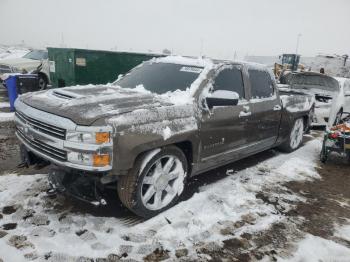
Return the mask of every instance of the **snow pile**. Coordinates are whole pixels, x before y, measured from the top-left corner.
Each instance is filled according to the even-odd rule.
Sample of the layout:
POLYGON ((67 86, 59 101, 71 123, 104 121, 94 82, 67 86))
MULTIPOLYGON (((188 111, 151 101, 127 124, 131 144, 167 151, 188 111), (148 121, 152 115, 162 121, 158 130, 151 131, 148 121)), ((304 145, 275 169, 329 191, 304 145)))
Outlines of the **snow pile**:
POLYGON ((292 257, 288 259, 283 259, 281 258, 277 261, 293 262, 308 261, 308 262, 331 261, 335 261, 344 262, 349 261, 350 255, 350 249, 333 241, 324 239, 319 237, 308 234, 303 240, 299 242, 297 250, 292 257))
POLYGON ((263 194, 270 199, 274 199, 286 210, 297 201, 304 199, 297 195, 291 195, 282 190, 272 190, 276 187, 282 189, 285 181, 311 179, 318 177, 314 170, 320 146, 320 141, 314 140, 292 154, 280 154, 255 166, 236 173, 230 170, 227 177, 215 183, 200 188, 198 193, 189 199, 180 203, 169 210, 145 222, 129 227, 122 219, 106 217, 98 217, 83 213, 77 213, 64 209, 63 200, 48 198, 45 194, 47 187, 46 175, 24 176, 8 175, 0 176, 0 201, 3 206, 16 206, 16 212, 10 215, 4 215, 1 224, 17 223, 17 228, 8 231, 8 235, 0 239, 0 250, 11 250, 11 252, 1 252, 0 256, 7 261, 14 261, 25 254, 33 253, 42 258, 49 254, 53 258, 58 256, 67 260, 78 256, 93 257, 105 257, 110 254, 120 254, 127 252, 129 258, 140 260, 157 248, 163 247, 168 250, 170 257, 174 257, 175 250, 181 248, 188 248, 190 258, 197 259, 196 247, 213 241, 220 245, 221 241, 246 232, 255 232, 269 228, 272 223, 285 219, 284 215, 279 213, 274 205, 266 203, 256 195, 263 194), (22 247, 18 249, 13 247, 12 241, 15 235, 20 239, 22 247), (237 221, 241 226, 234 226, 237 221), (223 230, 230 234, 222 234, 223 230))
POLYGON ((0 61, 3 59, 11 59, 20 58, 27 54, 30 50, 26 48, 16 47, 12 47, 0 46, 0 61))
MULTIPOLYGON (((13 121, 14 119, 14 113, 12 112, 1 112, 1 109, 0 112, 0 122, 4 122, 13 121)), ((0 102, 0 109, 3 108, 9 108, 10 106, 11 105, 7 102, 0 102)))
POLYGON ((8 102, 0 102, 0 108, 9 108, 10 107, 10 103, 8 102))
POLYGON ((339 226, 337 227, 335 232, 335 236, 343 239, 347 241, 350 241, 350 225, 345 225, 343 226, 339 226))
POLYGON ((13 121, 14 119, 14 113, 12 112, 8 113, 0 112, 0 122, 6 122, 13 121))

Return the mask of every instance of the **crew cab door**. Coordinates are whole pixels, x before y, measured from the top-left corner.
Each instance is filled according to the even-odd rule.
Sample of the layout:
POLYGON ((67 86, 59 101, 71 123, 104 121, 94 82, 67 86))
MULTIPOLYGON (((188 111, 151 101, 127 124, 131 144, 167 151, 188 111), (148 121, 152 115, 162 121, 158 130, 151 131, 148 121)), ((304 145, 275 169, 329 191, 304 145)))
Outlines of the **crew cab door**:
POLYGON ((244 109, 244 103, 246 95, 244 81, 243 82, 242 70, 239 65, 230 65, 221 67, 213 78, 208 84, 213 86, 209 90, 209 94, 203 96, 202 103, 206 104, 206 97, 210 96, 215 91, 219 91, 219 90, 235 92, 239 95, 238 105, 216 106, 209 108, 205 106, 202 110, 202 116, 200 122, 200 128, 199 132, 200 140, 200 157, 202 168, 213 166, 226 161, 232 160, 232 156, 237 148, 241 147, 246 144, 245 127, 245 119, 239 118, 240 114, 244 109))
POLYGON ((256 141, 256 148, 261 150, 272 146, 277 140, 281 117, 282 108, 280 99, 277 93, 276 86, 271 76, 267 71, 262 69, 248 68, 248 72, 250 83, 250 92, 251 96, 249 102, 251 113, 250 120, 248 124, 250 130, 257 130, 255 139, 256 141))

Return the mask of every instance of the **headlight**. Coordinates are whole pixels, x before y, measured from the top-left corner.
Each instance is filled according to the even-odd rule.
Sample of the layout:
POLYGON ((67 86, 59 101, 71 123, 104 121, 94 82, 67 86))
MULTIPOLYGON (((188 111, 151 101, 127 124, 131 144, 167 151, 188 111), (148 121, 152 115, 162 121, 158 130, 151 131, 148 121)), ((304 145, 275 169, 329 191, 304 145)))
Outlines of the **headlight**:
POLYGON ((13 73, 19 73, 22 71, 20 69, 16 67, 12 67, 11 70, 13 73))
POLYGON ((88 166, 101 167, 110 165, 110 161, 111 159, 110 154, 95 154, 97 153, 91 154, 76 152, 69 152, 68 155, 68 160, 69 162, 88 166))
POLYGON ((108 132, 68 132, 66 136, 68 141, 83 143, 94 144, 100 144, 109 143, 110 141, 110 133, 108 132))
POLYGON ((12 72, 15 73, 20 73, 24 74, 28 73, 26 69, 22 68, 12 67, 12 72))

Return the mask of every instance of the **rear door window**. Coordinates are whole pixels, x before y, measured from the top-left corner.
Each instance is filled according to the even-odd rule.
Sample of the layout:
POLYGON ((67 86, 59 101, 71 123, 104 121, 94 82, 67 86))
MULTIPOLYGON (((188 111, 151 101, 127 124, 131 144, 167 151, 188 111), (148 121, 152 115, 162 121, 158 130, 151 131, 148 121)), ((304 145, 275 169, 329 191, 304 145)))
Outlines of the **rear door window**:
POLYGON ((219 72, 214 81, 214 90, 222 90, 233 91, 237 93, 238 93, 240 99, 245 97, 244 86, 243 82, 242 73, 240 69, 236 67, 229 67, 231 68, 226 68, 219 72))
POLYGON ((262 98, 268 98, 273 96, 274 92, 274 88, 272 82, 271 77, 266 71, 251 69, 248 70, 251 86, 251 95, 253 99, 262 98))

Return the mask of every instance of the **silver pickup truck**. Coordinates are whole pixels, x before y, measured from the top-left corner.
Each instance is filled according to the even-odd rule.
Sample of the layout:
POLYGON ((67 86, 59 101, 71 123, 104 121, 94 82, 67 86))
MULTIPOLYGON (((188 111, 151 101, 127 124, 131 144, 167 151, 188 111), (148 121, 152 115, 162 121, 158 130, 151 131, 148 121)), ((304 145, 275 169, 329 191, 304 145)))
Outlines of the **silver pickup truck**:
POLYGON ((95 204, 105 204, 104 191, 106 186, 115 185, 119 196, 124 205, 137 214, 144 217, 151 217, 174 205, 182 193, 188 178, 206 171, 274 147, 279 147, 289 152, 298 148, 302 143, 303 133, 308 128, 313 98, 296 94, 280 96, 274 78, 264 66, 255 64, 180 57, 167 57, 150 60, 135 68, 112 84, 101 86, 88 85, 55 89, 22 95, 16 102, 16 110, 15 120, 17 127, 16 133, 23 146, 22 150, 25 161, 32 164, 44 161, 54 165, 49 177, 53 192, 65 192, 95 204))

